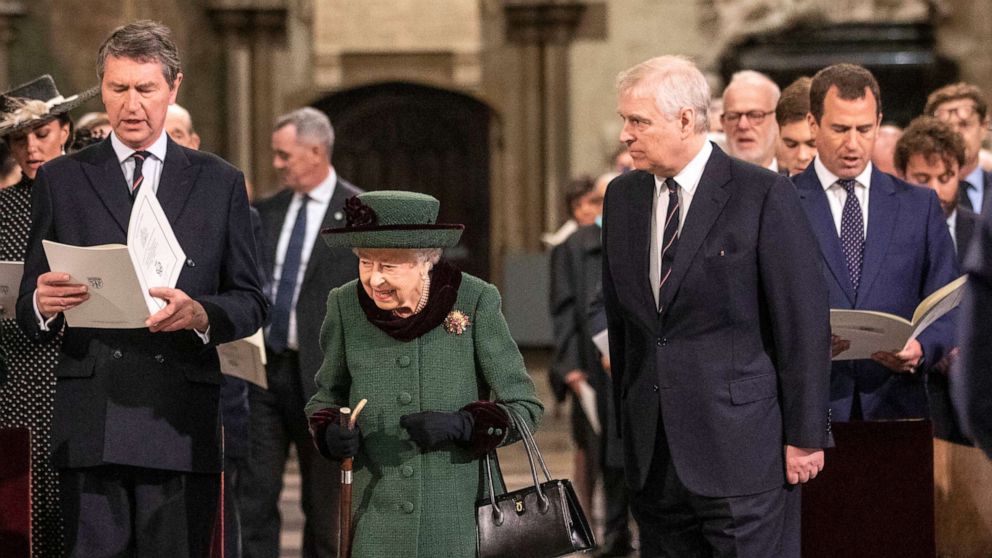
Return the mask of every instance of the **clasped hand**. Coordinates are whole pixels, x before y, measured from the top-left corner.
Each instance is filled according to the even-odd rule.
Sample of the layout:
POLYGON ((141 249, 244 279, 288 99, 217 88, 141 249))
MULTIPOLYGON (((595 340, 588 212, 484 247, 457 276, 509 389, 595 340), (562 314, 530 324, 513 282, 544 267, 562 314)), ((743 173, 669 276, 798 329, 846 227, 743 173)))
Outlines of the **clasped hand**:
POLYGON ((400 425, 408 431, 411 439, 423 449, 433 449, 447 442, 466 442, 470 440, 474 424, 474 419, 468 411, 446 412, 425 411, 401 416, 400 425))
POLYGON ((819 472, 824 468, 824 451, 820 449, 801 448, 785 444, 784 449, 785 453, 786 479, 789 484, 795 484, 804 483, 816 477, 819 472))

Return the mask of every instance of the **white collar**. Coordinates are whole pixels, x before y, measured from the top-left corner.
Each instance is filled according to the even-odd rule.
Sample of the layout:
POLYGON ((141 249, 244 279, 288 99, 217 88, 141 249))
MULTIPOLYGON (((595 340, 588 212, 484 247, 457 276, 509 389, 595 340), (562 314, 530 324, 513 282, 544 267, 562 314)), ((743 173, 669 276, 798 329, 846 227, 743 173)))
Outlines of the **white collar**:
MULTIPOLYGON (((337 181, 337 176, 334 167, 330 166, 328 176, 312 190, 305 194, 312 200, 325 205, 329 203, 334 191, 334 188, 337 181)), ((302 197, 302 193, 295 193, 296 198, 302 197)))
MULTIPOLYGON (((815 172, 820 182, 822 188, 826 191, 841 179, 825 167, 818 156, 813 162, 815 172)), ((857 183, 863 185, 867 191, 870 187, 870 182, 872 171, 872 163, 869 161, 865 168, 855 179, 857 183)))
MULTIPOLYGON (((137 151, 126 145, 117 137, 115 133, 111 133, 111 143, 117 157, 119 163, 122 164, 137 151)), ((167 150, 168 141, 167 136, 163 131, 155 141, 145 150, 152 154, 156 158, 164 163, 167 150)))
MULTIPOLYGON (((701 149, 678 174, 672 177, 687 194, 691 196, 700 181, 707 162, 713 151, 713 144, 709 141, 705 141, 701 149)), ((658 192, 662 191, 666 177, 655 176, 655 185, 658 192)))

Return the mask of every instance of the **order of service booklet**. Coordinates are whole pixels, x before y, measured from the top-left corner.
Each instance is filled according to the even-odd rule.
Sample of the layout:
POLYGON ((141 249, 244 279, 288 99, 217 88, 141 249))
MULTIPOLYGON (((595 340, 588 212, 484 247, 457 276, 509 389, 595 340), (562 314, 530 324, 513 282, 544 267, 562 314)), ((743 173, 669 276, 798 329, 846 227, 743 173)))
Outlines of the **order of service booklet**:
POLYGON ((88 300, 64 313, 68 326, 75 327, 136 329, 146 327, 145 319, 167 305, 165 301, 151 296, 148 292, 153 286, 174 288, 187 258, 157 199, 150 189, 140 189, 134 202, 128 226, 127 245, 113 244, 83 247, 67 245, 45 240, 43 245, 51 270, 70 273, 72 283, 87 285, 90 296, 88 300))
POLYGON ((0 261, 0 317, 8 319, 13 319, 16 313, 15 307, 21 280, 23 273, 23 262, 7 261, 0 261))
POLYGON ((222 372, 227 375, 243 379, 253 383, 264 389, 267 389, 266 369, 266 357, 262 330, 258 329, 253 335, 233 342, 221 344, 217 348, 222 372))
POLYGON ((835 356, 833 360, 845 360, 868 359, 878 351, 899 352, 909 340, 914 339, 934 322, 958 305, 963 297, 967 276, 962 276, 942 287, 924 299, 915 310, 911 321, 896 315, 877 311, 830 309, 832 334, 851 342, 850 348, 835 356))

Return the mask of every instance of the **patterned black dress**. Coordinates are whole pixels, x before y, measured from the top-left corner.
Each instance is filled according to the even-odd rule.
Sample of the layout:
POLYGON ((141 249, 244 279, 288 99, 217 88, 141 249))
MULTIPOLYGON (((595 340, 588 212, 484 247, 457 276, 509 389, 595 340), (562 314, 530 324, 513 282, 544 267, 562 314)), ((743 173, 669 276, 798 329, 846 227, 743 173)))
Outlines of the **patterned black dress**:
MULTIPOLYGON (((7 351, 9 375, 6 382, 0 384, 0 427, 27 427, 31 430, 32 452, 32 540, 33 556, 37 558, 61 557, 63 541, 61 517, 58 498, 58 474, 50 463, 51 428, 56 382, 53 371, 59 355, 60 336, 45 345, 37 345, 29 340, 16 325, 13 309, 8 309, 1 323, 3 342, 7 351)), ((0 190, 0 260, 23 261, 25 257, 31 221, 31 180, 25 177, 16 185, 0 190)))

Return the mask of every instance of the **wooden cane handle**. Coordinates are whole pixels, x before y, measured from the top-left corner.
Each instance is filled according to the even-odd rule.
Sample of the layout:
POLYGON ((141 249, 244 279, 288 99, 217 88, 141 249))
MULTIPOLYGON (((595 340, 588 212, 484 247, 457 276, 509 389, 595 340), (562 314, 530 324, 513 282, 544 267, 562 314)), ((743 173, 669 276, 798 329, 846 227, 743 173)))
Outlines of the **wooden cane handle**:
POLYGON ((368 401, 367 399, 362 399, 355 407, 354 411, 352 413, 349 409, 350 417, 348 420, 348 425, 349 429, 353 429, 357 421, 358 417, 361 412, 365 407, 368 401))

